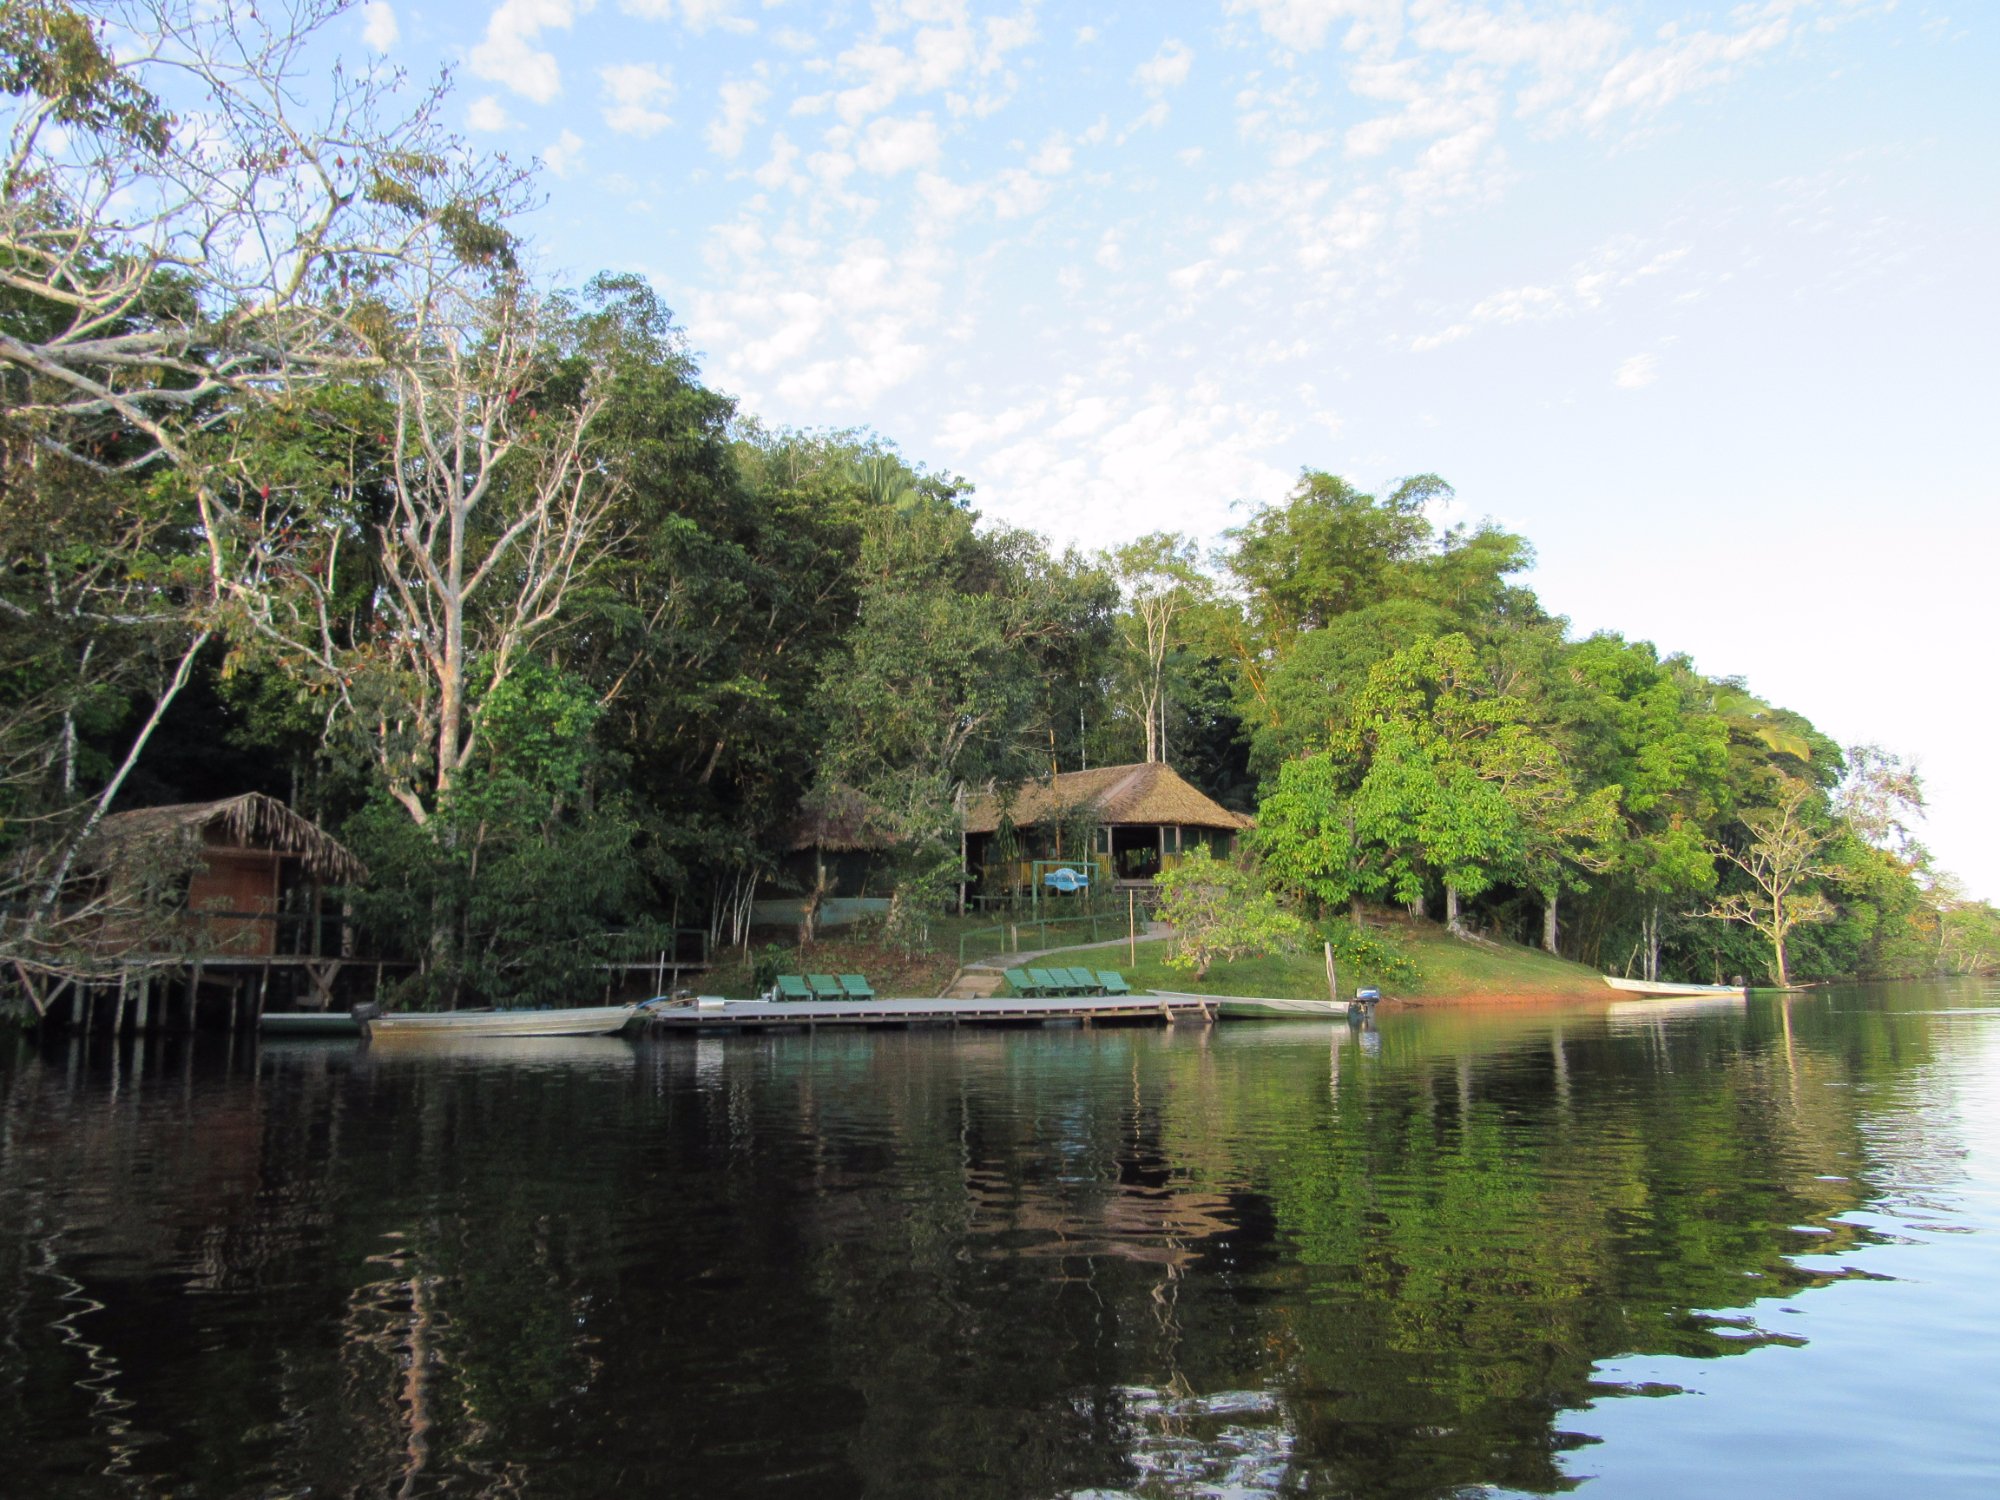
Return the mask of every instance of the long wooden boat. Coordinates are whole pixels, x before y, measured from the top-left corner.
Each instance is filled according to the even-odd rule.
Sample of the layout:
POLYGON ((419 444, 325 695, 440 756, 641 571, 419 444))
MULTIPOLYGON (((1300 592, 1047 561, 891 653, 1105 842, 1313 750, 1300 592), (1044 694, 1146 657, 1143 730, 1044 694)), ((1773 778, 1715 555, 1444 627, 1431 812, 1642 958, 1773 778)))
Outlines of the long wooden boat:
POLYGON ((265 1012, 258 1019, 259 1030, 266 1035, 304 1036, 338 1038, 355 1038, 362 1034, 361 1024, 348 1011, 293 1011, 289 1012, 265 1012))
POLYGON ((1616 990, 1640 995, 1665 997, 1678 996, 1698 997, 1705 996, 1747 996, 1747 990, 1740 986, 1683 984, 1660 981, 1646 981, 1604 976, 1606 984, 1616 990))
POLYGON ((502 1010, 429 1013, 379 1013, 373 1005, 357 1006, 352 1013, 366 1039, 373 1041, 515 1037, 519 1038, 606 1035, 621 1031, 641 1008, 636 1004, 543 1010, 502 1010))
POLYGON ((1214 996, 1154 990, 1150 994, 1173 1000, 1200 1001, 1214 1007, 1218 1015, 1225 1019, 1264 1019, 1279 1018, 1320 1020, 1346 1017, 1348 1010, 1347 1004, 1323 1000, 1244 996, 1214 996))

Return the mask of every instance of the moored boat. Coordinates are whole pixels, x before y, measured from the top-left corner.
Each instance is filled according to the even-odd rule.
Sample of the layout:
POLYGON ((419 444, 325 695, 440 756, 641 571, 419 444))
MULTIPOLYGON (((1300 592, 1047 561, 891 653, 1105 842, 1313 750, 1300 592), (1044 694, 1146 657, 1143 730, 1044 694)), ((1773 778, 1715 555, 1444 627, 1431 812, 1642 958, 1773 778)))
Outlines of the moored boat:
POLYGON ((346 1011, 293 1011, 289 1012, 265 1012, 258 1019, 259 1030, 266 1035, 305 1036, 336 1038, 353 1038, 361 1035, 361 1027, 355 1016, 346 1011))
POLYGON ((1702 985, 1628 979, 1604 975, 1606 984, 1614 989, 1633 994, 1667 997, 1674 996, 1746 996, 1748 991, 1743 987, 1730 985, 1702 985))
POLYGON ((1313 1019, 1344 1018, 1348 1012, 1346 1004, 1323 1000, 1244 996, 1208 996, 1189 993, 1152 990, 1151 994, 1167 999, 1200 1001, 1215 1007, 1217 1014, 1225 1019, 1272 1018, 1313 1019))
POLYGON ((452 1038, 550 1037, 606 1035, 621 1031, 641 1009, 637 1004, 542 1010, 497 1010, 430 1013, 382 1013, 373 1004, 354 1007, 353 1016, 365 1038, 376 1041, 452 1038))

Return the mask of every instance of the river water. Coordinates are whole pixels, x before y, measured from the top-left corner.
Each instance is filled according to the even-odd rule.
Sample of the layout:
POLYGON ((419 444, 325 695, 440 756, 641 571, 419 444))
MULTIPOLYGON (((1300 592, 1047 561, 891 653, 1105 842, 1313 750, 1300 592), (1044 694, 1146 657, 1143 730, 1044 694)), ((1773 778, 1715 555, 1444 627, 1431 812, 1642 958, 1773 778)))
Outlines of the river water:
POLYGON ((0 1492, 10 1496, 1463 1496, 1981 1496, 2000 1487, 2000 992, 1969 983, 1824 991, 1733 1006, 1404 1013, 1367 1032, 1326 1024, 518 1043, 407 1058, 346 1043, 0 1041, 0 1492))

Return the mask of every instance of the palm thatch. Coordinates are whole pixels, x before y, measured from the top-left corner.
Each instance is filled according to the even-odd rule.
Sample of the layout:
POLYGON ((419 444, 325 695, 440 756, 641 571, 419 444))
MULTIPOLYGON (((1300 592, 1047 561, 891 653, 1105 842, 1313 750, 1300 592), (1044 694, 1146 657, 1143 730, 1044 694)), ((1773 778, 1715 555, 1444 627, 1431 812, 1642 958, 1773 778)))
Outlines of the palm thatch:
POLYGON ((173 841, 264 850, 298 858, 306 874, 330 884, 357 884, 366 878, 366 867, 346 847, 311 821, 265 794, 252 792, 212 802, 176 804, 136 809, 107 816, 98 828, 96 863, 103 864, 118 850, 173 841))
POLYGON ((1163 763, 1103 767, 1059 774, 1022 785, 1008 802, 993 789, 968 801, 964 826, 968 833, 994 833, 1006 814, 1017 828, 1064 821, 1077 810, 1087 810, 1099 826, 1159 826, 1237 830, 1255 827, 1255 819, 1220 806, 1163 763))

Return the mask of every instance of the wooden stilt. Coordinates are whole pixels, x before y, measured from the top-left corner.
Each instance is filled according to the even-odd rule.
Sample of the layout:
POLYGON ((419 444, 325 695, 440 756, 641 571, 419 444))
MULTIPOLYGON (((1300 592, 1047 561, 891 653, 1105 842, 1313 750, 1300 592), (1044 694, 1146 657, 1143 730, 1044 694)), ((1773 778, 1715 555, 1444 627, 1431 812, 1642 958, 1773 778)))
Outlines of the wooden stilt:
POLYGON ((73 989, 70 1013, 70 1030, 75 1031, 82 1030, 85 1026, 87 1011, 87 995, 88 987, 79 980, 73 989))
POLYGON ((197 1010, 196 989, 191 980, 184 980, 185 1006, 185 1029, 191 1034, 196 1030, 197 1020, 197 1010))
POLYGON ((135 1030, 142 1035, 148 1030, 150 1019, 152 980, 149 972, 141 975, 136 1009, 135 1030))
POLYGON ((129 971, 121 968, 112 1028, 114 1038, 122 1033, 125 1026, 129 971))

